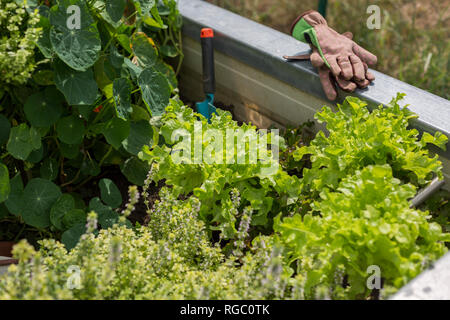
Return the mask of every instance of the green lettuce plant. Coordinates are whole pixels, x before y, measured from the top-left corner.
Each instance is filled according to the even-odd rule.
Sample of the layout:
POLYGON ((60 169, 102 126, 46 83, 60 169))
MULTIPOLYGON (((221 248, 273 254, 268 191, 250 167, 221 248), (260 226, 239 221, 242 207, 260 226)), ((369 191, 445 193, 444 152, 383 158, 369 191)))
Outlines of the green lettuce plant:
POLYGON ((416 194, 416 188, 410 184, 402 184, 400 180, 393 177, 393 171, 389 165, 370 165, 342 179, 336 189, 324 188, 320 194, 320 199, 313 203, 311 212, 303 216, 298 214, 277 221, 274 228, 289 252, 291 261, 295 263, 298 275, 304 280, 305 297, 314 298, 319 290, 326 290, 328 298, 364 298, 371 292, 366 282, 371 275, 368 271, 370 266, 376 266, 381 272, 385 296, 406 284, 447 251, 443 241, 450 241, 450 234, 443 233, 440 225, 430 221, 430 212, 411 209, 408 200, 416 194))
POLYGON ((343 103, 337 105, 337 111, 333 112, 330 107, 324 107, 321 112, 316 114, 316 119, 321 123, 326 123, 327 135, 321 130, 309 146, 304 146, 295 150, 294 159, 301 160, 304 155, 310 155, 312 167, 303 169, 303 192, 319 192, 325 187, 336 188, 342 178, 369 165, 383 165, 387 163, 391 165, 394 176, 405 182, 410 182, 418 186, 422 186, 431 180, 434 175, 442 176, 441 170, 442 164, 438 159, 438 155, 431 156, 429 150, 424 147, 428 144, 433 144, 445 150, 448 140, 446 136, 437 131, 434 136, 425 132, 419 140, 419 131, 409 128, 410 121, 418 117, 406 108, 400 108, 399 101, 403 98, 404 94, 398 94, 386 107, 380 106, 370 113, 366 103, 355 97, 348 97, 343 103))
POLYGON ((272 132, 259 132, 255 126, 248 124, 238 125, 228 112, 219 109, 209 122, 191 109, 174 99, 159 120, 153 122, 155 130, 159 135, 160 143, 152 147, 145 146, 140 155, 141 159, 157 165, 157 169, 153 173, 151 179, 156 182, 164 180, 165 184, 171 187, 176 196, 188 196, 193 194, 201 201, 200 218, 207 223, 210 230, 220 230, 223 239, 236 238, 240 217, 229 212, 233 201, 231 195, 235 188, 240 196, 241 209, 250 205, 252 212, 251 225, 261 231, 271 231, 272 220, 274 216, 296 202, 299 194, 299 179, 295 176, 290 176, 281 168, 273 157, 270 144, 278 141, 282 149, 283 139, 272 132), (252 145, 257 145, 258 136, 267 138, 266 143, 260 145, 257 155, 261 161, 250 162, 248 157, 246 163, 238 163, 238 157, 246 157, 252 145), (227 130, 233 132, 240 130, 241 136, 237 135, 235 140, 227 150, 225 138, 227 130), (218 132, 223 140, 216 141, 207 137, 208 132, 218 132), (196 162, 196 145, 201 158, 196 162), (213 161, 206 160, 205 156, 210 154, 213 161), (243 139, 246 134, 249 138, 243 139))

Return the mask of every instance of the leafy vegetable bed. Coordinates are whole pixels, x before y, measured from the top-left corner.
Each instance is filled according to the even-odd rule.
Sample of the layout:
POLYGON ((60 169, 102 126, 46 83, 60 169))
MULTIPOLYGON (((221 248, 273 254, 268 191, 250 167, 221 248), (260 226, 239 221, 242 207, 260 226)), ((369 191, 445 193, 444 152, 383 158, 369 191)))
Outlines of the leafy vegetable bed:
POLYGON ((409 200, 436 175, 441 176, 441 162, 426 149, 428 143, 445 149, 447 138, 439 133, 421 135, 408 124, 415 115, 398 105, 401 93, 388 105, 370 112, 363 101, 350 97, 334 110, 325 106, 315 119, 327 124, 328 133, 320 132, 313 138, 304 133, 308 125, 287 131, 283 137, 233 120, 229 112, 221 110, 208 121, 181 101, 178 94, 175 72, 168 62, 178 67, 182 56, 178 36, 181 25, 174 1, 80 1, 76 0, 40 1, 37 9, 12 0, 1 1, 1 32, 17 42, 0 47, 6 53, 23 38, 28 40, 25 68, 19 75, 13 68, 5 79, 1 113, 0 215, 3 240, 27 238, 14 247, 14 256, 20 260, 0 280, 0 299, 314 299, 385 298, 403 286, 446 252, 445 242, 449 242, 448 223, 448 199, 440 195, 427 204, 433 211, 410 209, 409 200), (78 31, 69 30, 64 16, 71 5, 79 6, 85 18, 78 31), (379 267, 382 289, 370 285, 368 269, 379 267), (142 223, 130 223, 130 218, 139 204, 149 215, 142 223), (129 180, 128 200, 124 203, 122 178, 118 177, 119 170, 129 180), (257 162, 242 162, 254 145, 258 145, 257 162), (224 150, 226 131, 233 133, 231 153, 224 150), (5 27, 13 17, 20 17, 17 31, 5 27), (279 145, 281 153, 277 162, 273 145, 279 145), (34 247, 28 243, 46 237, 34 247), (199 149, 204 158, 195 161, 199 149))

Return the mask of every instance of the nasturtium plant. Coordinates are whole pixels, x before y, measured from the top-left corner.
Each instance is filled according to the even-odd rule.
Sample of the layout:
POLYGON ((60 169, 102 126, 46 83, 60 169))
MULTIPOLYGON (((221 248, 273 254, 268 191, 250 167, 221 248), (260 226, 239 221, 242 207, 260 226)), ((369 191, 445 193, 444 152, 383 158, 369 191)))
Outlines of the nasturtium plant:
MULTIPOLYGON (((163 113, 177 87, 176 75, 183 58, 180 48, 181 21, 175 0, 151 1, 117 0, 111 1, 57 0, 38 0, 34 1, 6 0, 0 3, 0 51, 4 53, 0 59, 3 84, 0 89, 0 127, 1 191, 0 202, 4 203, 3 211, 8 211, 8 219, 16 219, 18 224, 28 225, 27 230, 33 228, 43 235, 64 238, 64 243, 73 246, 84 231, 79 225, 85 223, 87 211, 91 198, 101 196, 102 205, 113 209, 103 210, 102 225, 109 227, 119 220, 116 211, 123 205, 120 193, 109 178, 115 179, 120 171, 132 181, 143 185, 145 178, 144 170, 150 167, 136 157, 143 147, 153 145, 154 132, 149 122, 152 118, 163 113), (161 46, 172 48, 177 54, 169 57, 162 52, 161 46), (98 191, 91 195, 84 188, 98 191), (15 26, 10 31, 7 26, 15 26)), ((14 236, 3 240, 14 240, 14 236)))

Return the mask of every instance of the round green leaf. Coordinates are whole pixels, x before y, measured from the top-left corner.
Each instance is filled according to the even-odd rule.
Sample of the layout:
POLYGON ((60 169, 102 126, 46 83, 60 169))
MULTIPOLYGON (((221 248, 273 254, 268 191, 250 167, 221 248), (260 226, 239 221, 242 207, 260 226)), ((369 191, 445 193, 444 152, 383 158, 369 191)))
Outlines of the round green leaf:
POLYGON ((57 87, 64 95, 67 101, 70 105, 92 105, 97 100, 98 88, 96 81, 94 79, 94 74, 91 68, 82 72, 73 70, 60 61, 54 63, 55 73, 55 83, 57 87))
POLYGON ((163 74, 158 72, 155 68, 151 67, 143 70, 139 77, 138 82, 140 87, 142 91, 142 96, 145 103, 149 109, 153 116, 158 116, 164 113, 165 109, 169 103, 171 93, 171 89, 169 83, 167 79, 163 74))
POLYGON ((21 160, 26 160, 32 151, 41 147, 41 138, 39 132, 33 128, 30 129, 25 123, 21 123, 20 125, 12 128, 10 132, 10 136, 7 145, 7 149, 10 154, 15 158, 21 160))
POLYGON ((153 7, 155 6, 155 0, 135 0, 135 3, 139 5, 138 6, 140 9, 141 14, 144 15, 148 14, 152 8, 153 7))
POLYGON ((10 122, 9 121, 5 116, 0 114, 0 145, 2 145, 8 141, 8 138, 10 134, 11 126, 10 122))
POLYGON ((60 59, 72 68, 76 70, 83 71, 94 65, 98 58, 101 50, 101 44, 100 35, 96 25, 84 1, 76 0, 61 0, 58 5, 53 6, 50 11, 50 21, 52 25, 50 32, 50 40, 54 50, 60 59), (69 14, 68 8, 72 5, 76 5, 80 10, 80 15, 77 20, 76 13, 69 14), (73 29, 68 27, 72 22, 74 26, 73 29), (79 22, 78 26, 75 25, 79 22))
POLYGON ((49 59, 52 58, 53 50, 50 39, 50 34, 51 24, 49 18, 50 8, 44 5, 38 7, 40 19, 38 26, 43 30, 40 38, 38 39, 37 44, 38 47, 44 56, 44 57, 49 59))
POLYGON ((138 59, 140 66, 147 67, 152 67, 158 59, 158 52, 155 45, 153 40, 146 35, 146 34, 142 32, 137 32, 139 33, 134 34, 131 41, 132 48, 134 53, 138 59))
POLYGON ((143 161, 135 157, 133 157, 126 160, 124 164, 121 166, 121 170, 130 183, 135 184, 133 185, 143 186, 148 173, 150 169, 150 165, 145 161, 143 161))
POLYGON ((110 0, 106 1, 106 11, 113 22, 118 22, 123 16, 126 4, 126 0, 110 0))
POLYGON ((60 146, 60 151, 63 156, 68 159, 72 159, 76 158, 80 151, 80 145, 76 144, 71 144, 61 143, 60 146))
POLYGON ((9 195, 11 190, 9 177, 9 173, 8 169, 4 164, 0 163, 0 203, 6 201, 9 195))
POLYGON ((116 113, 118 117, 124 120, 128 120, 133 110, 131 103, 131 92, 132 88, 130 83, 127 79, 123 78, 118 79, 114 80, 113 87, 113 92, 114 102, 116 109, 116 113))
POLYGON ((47 86, 54 85, 54 72, 51 70, 39 70, 33 74, 33 80, 39 85, 43 86, 47 86))
POLYGON ((44 149, 44 145, 41 145, 41 147, 39 149, 32 151, 28 157, 27 157, 26 161, 34 164, 38 163, 43 159, 45 151, 44 149))
POLYGON ((68 230, 63 233, 61 237, 61 241, 65 246, 67 250, 70 250, 74 248, 77 244, 82 235, 86 232, 86 225, 83 223, 78 223, 68 230))
POLYGON ((122 198, 121 194, 119 190, 112 180, 108 179, 102 179, 99 183, 102 201, 113 208, 116 208, 120 206, 122 202, 122 198))
POLYGON ((27 100, 24 107, 24 111, 27 118, 30 122, 32 126, 37 127, 48 127, 54 124, 60 117, 63 112, 63 106, 64 98, 56 88, 52 87, 49 87, 44 90, 35 94, 31 95, 27 100))
POLYGON ((129 135, 122 143, 123 147, 130 153, 136 155, 141 151, 144 145, 151 145, 153 140, 153 129, 148 121, 143 120, 138 122, 132 122, 130 126, 130 131, 129 135))
POLYGON ((59 230, 64 230, 63 221, 63 219, 66 214, 66 213, 75 208, 75 202, 73 197, 69 194, 62 194, 53 205, 50 212, 50 220, 53 226, 54 226, 59 230))
POLYGON ((57 122, 56 129, 59 139, 63 142, 67 144, 77 144, 81 143, 83 138, 85 129, 83 120, 78 117, 74 115, 72 115, 61 119, 57 122))
POLYGON ((40 170, 40 172, 41 178, 52 181, 57 177, 59 169, 58 162, 54 159, 46 158, 41 165, 40 170))
POLYGON ((14 178, 10 180, 10 192, 5 204, 8 209, 9 212, 16 216, 19 216, 22 212, 22 207, 23 203, 22 199, 23 193, 23 182, 20 173, 18 173, 14 178))
POLYGON ((108 143, 112 145, 114 148, 118 149, 121 145, 122 141, 124 141, 128 136, 130 132, 130 122, 117 118, 111 118, 105 125, 102 131, 108 143))
POLYGON ((57 199, 61 196, 61 192, 58 186, 56 186, 53 182, 39 178, 31 179, 24 190, 22 199, 23 203, 23 209, 22 216, 25 222, 30 225, 39 228, 45 228, 50 226, 50 210, 57 199))
POLYGON ((86 221, 87 215, 85 211, 80 209, 71 209, 64 215, 63 220, 63 225, 66 230, 71 228, 75 225, 81 223, 87 224, 86 223, 86 221))
POLYGON ((91 200, 89 204, 89 210, 96 212, 98 217, 98 221, 102 228, 108 228, 112 227, 115 223, 117 223, 119 219, 119 214, 112 209, 111 207, 104 205, 98 197, 96 197, 91 200))

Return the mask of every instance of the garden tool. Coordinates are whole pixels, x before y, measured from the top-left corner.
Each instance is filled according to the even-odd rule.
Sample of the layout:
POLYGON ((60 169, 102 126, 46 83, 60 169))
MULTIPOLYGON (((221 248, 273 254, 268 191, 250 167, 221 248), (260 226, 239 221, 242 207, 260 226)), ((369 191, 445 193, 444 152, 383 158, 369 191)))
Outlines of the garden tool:
POLYGON ((206 119, 210 120, 213 113, 215 113, 216 109, 213 104, 214 100, 215 88, 215 78, 214 55, 214 50, 213 45, 214 33, 212 29, 208 28, 201 29, 202 62, 203 68, 203 87, 205 95, 205 101, 196 103, 197 112, 203 115, 206 119))
POLYGON ((323 60, 324 64, 331 70, 332 74, 336 77, 340 75, 346 80, 350 80, 353 78, 358 81, 363 81, 365 78, 365 69, 364 62, 368 65, 375 65, 377 61, 377 57, 357 44, 350 38, 340 34, 328 26, 326 20, 317 12, 313 10, 309 10, 298 17, 294 22, 291 29, 291 33, 294 38, 303 42, 308 43, 317 48, 319 57, 323 60))
MULTIPOLYGON (((304 54, 295 56, 284 56, 285 59, 290 60, 311 60, 312 65, 318 68, 319 77, 323 88, 326 95, 329 100, 335 100, 337 96, 337 91, 334 84, 335 81, 341 89, 347 92, 353 92, 357 87, 362 88, 366 88, 375 78, 368 70, 367 64, 363 62, 365 76, 363 80, 355 80, 357 79, 348 80, 344 79, 342 75, 337 76, 333 75, 330 69, 324 63, 317 48, 311 45, 312 52, 308 54, 304 54)), ((347 32, 342 35, 348 39, 352 39, 353 35, 351 32, 347 32)))

